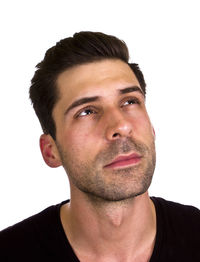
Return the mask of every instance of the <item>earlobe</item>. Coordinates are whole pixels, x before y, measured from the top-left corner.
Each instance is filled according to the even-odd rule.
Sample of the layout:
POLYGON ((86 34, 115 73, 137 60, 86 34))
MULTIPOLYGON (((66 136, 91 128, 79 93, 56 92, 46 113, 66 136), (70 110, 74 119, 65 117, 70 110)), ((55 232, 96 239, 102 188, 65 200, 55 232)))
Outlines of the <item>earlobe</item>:
POLYGON ((43 134, 40 138, 40 149, 44 160, 47 165, 53 168, 58 167, 62 165, 60 158, 55 141, 53 139, 50 135, 43 134))
POLYGON ((152 127, 154 138, 155 140, 156 136, 154 127, 152 127))

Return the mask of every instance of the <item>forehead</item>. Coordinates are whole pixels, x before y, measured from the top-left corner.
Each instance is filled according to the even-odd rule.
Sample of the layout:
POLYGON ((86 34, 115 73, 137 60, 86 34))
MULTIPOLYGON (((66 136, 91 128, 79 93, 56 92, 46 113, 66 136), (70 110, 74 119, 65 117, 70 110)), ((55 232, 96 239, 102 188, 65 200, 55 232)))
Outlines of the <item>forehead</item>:
POLYGON ((57 87, 59 91, 61 101, 63 99, 64 99, 70 102, 79 97, 85 96, 102 95, 107 95, 117 89, 134 85, 140 86, 137 79, 129 66, 124 62, 120 60, 109 59, 111 60, 105 60, 99 61, 77 66, 63 72, 58 76, 57 83, 57 87))

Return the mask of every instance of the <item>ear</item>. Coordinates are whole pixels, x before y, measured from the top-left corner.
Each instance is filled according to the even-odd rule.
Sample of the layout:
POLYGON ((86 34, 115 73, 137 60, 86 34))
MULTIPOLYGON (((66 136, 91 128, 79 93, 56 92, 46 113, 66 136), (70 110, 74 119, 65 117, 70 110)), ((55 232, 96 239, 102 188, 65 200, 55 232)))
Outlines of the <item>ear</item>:
POLYGON ((156 135, 154 127, 152 125, 153 136, 154 134, 154 140, 156 137, 156 135))
POLYGON ((61 166, 62 164, 58 150, 55 142, 53 138, 49 135, 43 134, 40 138, 40 149, 44 160, 47 165, 53 168, 61 166))

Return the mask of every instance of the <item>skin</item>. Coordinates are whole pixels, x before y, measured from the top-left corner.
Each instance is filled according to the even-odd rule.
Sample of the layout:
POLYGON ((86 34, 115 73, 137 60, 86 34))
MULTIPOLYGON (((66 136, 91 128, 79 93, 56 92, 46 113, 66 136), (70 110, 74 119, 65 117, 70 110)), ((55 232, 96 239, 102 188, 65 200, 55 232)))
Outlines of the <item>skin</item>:
POLYGON ((104 60, 102 61, 81 65, 65 71, 58 76, 57 83, 60 98, 54 108, 52 113, 56 126, 56 141, 49 135, 42 135, 40 139, 41 152, 46 163, 51 167, 63 166, 68 174, 71 192, 70 203, 61 207, 61 221, 69 241, 80 261, 126 261, 149 261, 154 247, 156 228, 156 221, 155 208, 147 193, 155 167, 155 157, 154 132, 145 105, 145 99, 140 86, 134 74, 127 64, 119 60, 104 60), (126 156, 136 152, 140 156, 139 161, 115 166, 107 167, 117 156, 126 156), (95 97, 95 101, 89 101, 83 104, 73 103, 85 97, 95 97), (128 87, 135 87, 134 91, 129 90, 128 87), (126 89, 125 94, 121 91, 126 89))

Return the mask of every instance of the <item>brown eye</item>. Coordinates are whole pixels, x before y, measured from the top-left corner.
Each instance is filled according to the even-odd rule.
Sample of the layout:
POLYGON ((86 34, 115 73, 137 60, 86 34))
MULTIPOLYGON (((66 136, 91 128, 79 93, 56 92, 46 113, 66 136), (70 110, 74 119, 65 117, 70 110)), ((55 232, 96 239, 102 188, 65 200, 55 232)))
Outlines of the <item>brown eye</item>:
POLYGON ((139 100, 135 98, 131 98, 131 99, 126 100, 123 104, 122 106, 126 106, 135 104, 139 104, 139 100))
POLYGON ((92 109, 88 108, 87 108, 85 109, 84 109, 77 114, 76 117, 76 118, 80 117, 84 117, 89 115, 94 114, 97 112, 92 109))

